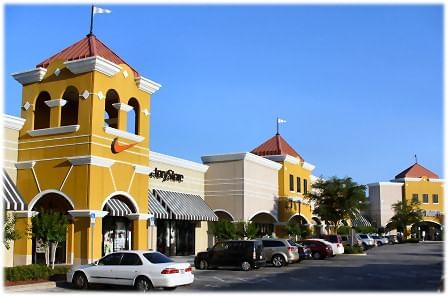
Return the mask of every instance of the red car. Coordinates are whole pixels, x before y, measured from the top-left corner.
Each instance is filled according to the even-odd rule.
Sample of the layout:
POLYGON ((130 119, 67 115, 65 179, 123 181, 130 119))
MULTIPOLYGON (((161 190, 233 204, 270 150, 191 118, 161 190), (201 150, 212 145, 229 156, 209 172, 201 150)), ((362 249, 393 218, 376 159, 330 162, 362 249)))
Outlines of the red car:
POLYGON ((324 258, 333 256, 333 252, 331 247, 320 241, 313 240, 309 239, 310 240, 306 240, 298 241, 298 243, 310 248, 312 253, 313 259, 324 259, 324 258))

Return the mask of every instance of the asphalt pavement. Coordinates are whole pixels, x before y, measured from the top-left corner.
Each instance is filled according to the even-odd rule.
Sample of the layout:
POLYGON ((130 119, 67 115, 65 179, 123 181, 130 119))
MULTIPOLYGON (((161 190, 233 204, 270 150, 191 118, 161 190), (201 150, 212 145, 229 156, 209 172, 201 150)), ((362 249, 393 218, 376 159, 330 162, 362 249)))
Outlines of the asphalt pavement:
MULTIPOLYGON (((269 266, 246 272, 235 269, 194 270, 195 280, 192 285, 178 288, 175 292, 195 293, 200 292, 228 292, 241 291, 264 292, 343 292, 347 291, 352 292, 358 291, 363 292, 434 292, 439 289, 443 272, 443 242, 426 242, 425 243, 411 244, 388 245, 368 250, 366 256, 350 255, 340 255, 324 260, 307 260, 280 268, 269 266)), ((56 287, 38 289, 33 291, 45 293, 50 292, 79 292, 74 290, 66 283, 57 283, 56 287)), ((132 292, 132 288, 119 287, 95 286, 89 289, 92 292, 132 292)), ((191 258, 177 258, 177 261, 191 261, 191 258)))

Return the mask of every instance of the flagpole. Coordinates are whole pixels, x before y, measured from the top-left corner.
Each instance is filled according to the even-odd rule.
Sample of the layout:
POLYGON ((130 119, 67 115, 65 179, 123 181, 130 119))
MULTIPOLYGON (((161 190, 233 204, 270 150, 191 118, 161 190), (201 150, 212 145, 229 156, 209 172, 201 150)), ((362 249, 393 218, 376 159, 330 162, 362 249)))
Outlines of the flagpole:
POLYGON ((279 135, 279 119, 277 116, 277 131, 276 135, 279 135))
POLYGON ((91 16, 90 27, 90 31, 89 35, 92 35, 93 29, 93 18, 94 12, 93 14, 94 10, 94 5, 92 5, 91 10, 91 16))

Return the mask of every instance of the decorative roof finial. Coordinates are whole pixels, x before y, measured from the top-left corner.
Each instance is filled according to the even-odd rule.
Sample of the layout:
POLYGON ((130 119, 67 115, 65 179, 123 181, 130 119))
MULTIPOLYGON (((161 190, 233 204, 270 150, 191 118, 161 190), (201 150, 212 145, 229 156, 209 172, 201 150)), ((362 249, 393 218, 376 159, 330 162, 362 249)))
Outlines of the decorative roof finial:
POLYGON ((415 159, 415 163, 417 164, 418 163, 418 159, 416 154, 414 155, 415 159))

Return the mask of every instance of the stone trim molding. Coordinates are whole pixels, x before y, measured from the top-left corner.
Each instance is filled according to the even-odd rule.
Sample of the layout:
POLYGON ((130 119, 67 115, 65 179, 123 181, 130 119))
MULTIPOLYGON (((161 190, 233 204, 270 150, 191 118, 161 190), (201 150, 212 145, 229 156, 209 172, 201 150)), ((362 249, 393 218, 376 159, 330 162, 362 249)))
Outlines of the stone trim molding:
POLYGON ((50 135, 68 133, 75 132, 79 131, 80 125, 67 125, 69 126, 64 126, 51 128, 47 128, 35 130, 31 130, 27 131, 28 135, 32 136, 33 137, 43 136, 50 135))
POLYGON ((16 72, 11 74, 15 80, 16 80, 23 85, 42 81, 48 69, 40 67, 38 68, 37 68, 20 72, 16 72))
POLYGON ((166 164, 180 167, 196 171, 201 173, 205 173, 208 169, 208 166, 202 164, 187 160, 159 153, 150 150, 149 155, 150 162, 158 162, 166 164))
POLYGON ((62 99, 51 99, 53 100, 49 100, 45 101, 45 104, 49 107, 51 108, 60 106, 62 107, 66 105, 67 101, 68 100, 62 99))
POLYGON ((153 94, 161 88, 161 84, 158 83, 149 79, 148 79, 141 76, 136 78, 135 79, 135 80, 137 87, 141 90, 150 94, 153 94))
POLYGON ((142 142, 145 138, 142 136, 137 135, 124 131, 109 127, 105 126, 104 129, 105 133, 122 138, 135 142, 142 142))
POLYGON ((114 160, 106 158, 90 155, 85 156, 71 157, 67 158, 67 159, 73 166, 83 165, 94 165, 102 167, 111 167, 115 162, 114 160))
POLYGON ((97 71, 110 77, 116 74, 121 71, 122 67, 102 57, 98 56, 95 56, 82 59, 64 62, 64 64, 72 73, 77 74, 93 71, 97 71))

